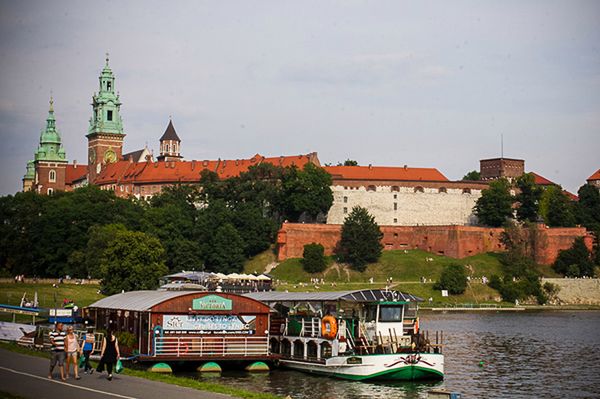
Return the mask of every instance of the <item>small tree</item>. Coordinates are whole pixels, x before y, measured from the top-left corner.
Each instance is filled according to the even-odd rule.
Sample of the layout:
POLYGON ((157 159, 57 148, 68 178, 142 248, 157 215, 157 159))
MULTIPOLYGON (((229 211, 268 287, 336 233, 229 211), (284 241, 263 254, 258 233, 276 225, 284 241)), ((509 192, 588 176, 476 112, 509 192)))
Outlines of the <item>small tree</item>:
POLYGON ((591 258, 590 252, 586 246, 582 237, 577 237, 569 249, 560 251, 558 256, 552 267, 557 272, 570 277, 582 277, 586 276, 590 277, 594 277, 594 264, 591 258))
POLYGON ((539 203, 543 190, 542 188, 536 185, 534 176, 530 173, 526 173, 519 177, 516 182, 518 189, 519 187, 520 192, 517 196, 517 201, 519 202, 519 206, 516 211, 518 220, 524 222, 526 221, 531 222, 536 222, 538 218, 539 208, 539 203))
POLYGON ((366 269, 367 264, 371 262, 376 262, 380 257, 383 247, 381 243, 383 235, 373 216, 371 216, 365 208, 356 206, 346 218, 342 227, 341 238, 338 251, 338 254, 341 261, 347 262, 356 270, 362 272, 366 269))
POLYGON ((321 244, 315 243, 307 244, 304 247, 302 263, 304 270, 309 273, 319 273, 324 271, 326 267, 326 260, 324 254, 324 248, 321 244))
POLYGON ((467 284, 467 275, 464 266, 457 264, 451 264, 446 266, 442 272, 440 279, 436 284, 434 288, 441 290, 447 290, 451 294, 462 294, 466 290, 467 284))
POLYGON ((482 196, 478 199, 474 209, 475 213, 481 224, 494 227, 501 227, 512 215, 512 207, 513 199, 509 192, 510 186, 506 179, 500 179, 490 183, 489 188, 482 191, 482 196))
POLYGON ((562 190, 561 186, 549 186, 542 195, 540 203, 540 212, 546 224, 551 227, 571 227, 575 226, 575 216, 572 202, 562 190))
POLYGON ((481 180, 481 176, 480 172, 479 172, 475 170, 469 172, 461 179, 464 181, 477 181, 481 180))

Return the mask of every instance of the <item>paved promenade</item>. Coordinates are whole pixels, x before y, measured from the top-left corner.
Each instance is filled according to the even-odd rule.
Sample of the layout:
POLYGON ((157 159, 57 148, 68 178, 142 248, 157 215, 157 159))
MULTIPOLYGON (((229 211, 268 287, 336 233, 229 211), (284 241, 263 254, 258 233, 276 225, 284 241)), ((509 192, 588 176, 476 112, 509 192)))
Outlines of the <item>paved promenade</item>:
POLYGON ((65 382, 61 382, 57 366, 54 371, 55 377, 52 381, 47 378, 49 363, 49 359, 24 355, 0 349, 0 391, 6 392, 26 398, 38 399, 51 398, 79 398, 84 397, 88 399, 113 398, 131 399, 136 398, 151 398, 164 399, 168 398, 189 399, 231 399, 232 397, 226 395, 196 390, 130 376, 114 374, 113 381, 106 380, 106 373, 102 374, 95 372, 91 375, 81 374, 81 380, 75 380, 72 376, 65 382))

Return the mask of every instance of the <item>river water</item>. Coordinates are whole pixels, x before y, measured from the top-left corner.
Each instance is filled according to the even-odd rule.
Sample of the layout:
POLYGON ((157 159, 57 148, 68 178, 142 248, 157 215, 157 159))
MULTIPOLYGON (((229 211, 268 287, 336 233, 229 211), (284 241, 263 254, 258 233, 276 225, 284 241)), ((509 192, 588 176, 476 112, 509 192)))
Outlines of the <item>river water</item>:
POLYGON ((255 374, 226 372, 220 377, 195 376, 200 379, 208 379, 250 390, 273 393, 284 396, 289 395, 295 399, 321 398, 334 399, 426 398, 428 389, 442 388, 461 393, 464 398, 600 398, 600 312, 594 311, 553 312, 443 313, 421 313, 421 327, 430 331, 444 330, 445 378, 443 382, 425 383, 404 382, 400 383, 361 383, 311 375, 289 370, 275 370, 268 374, 255 374))

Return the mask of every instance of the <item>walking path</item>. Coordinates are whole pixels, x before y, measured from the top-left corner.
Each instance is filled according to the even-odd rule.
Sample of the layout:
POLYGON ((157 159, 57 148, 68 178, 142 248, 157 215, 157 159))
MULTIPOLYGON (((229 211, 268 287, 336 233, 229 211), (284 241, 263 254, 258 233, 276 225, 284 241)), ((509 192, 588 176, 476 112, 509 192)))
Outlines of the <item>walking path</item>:
POLYGON ((47 378, 49 363, 49 359, 30 356, 0 349, 0 391, 6 392, 26 398, 36 399, 53 398, 75 398, 84 397, 88 399, 113 398, 130 399, 137 398, 162 399, 175 397, 179 399, 231 399, 231 396, 209 392, 196 390, 130 376, 115 374, 112 381, 106 380, 106 375, 95 372, 91 375, 81 374, 81 380, 75 380, 72 376, 65 382, 61 382, 58 367, 54 371, 55 378, 51 380, 47 378))

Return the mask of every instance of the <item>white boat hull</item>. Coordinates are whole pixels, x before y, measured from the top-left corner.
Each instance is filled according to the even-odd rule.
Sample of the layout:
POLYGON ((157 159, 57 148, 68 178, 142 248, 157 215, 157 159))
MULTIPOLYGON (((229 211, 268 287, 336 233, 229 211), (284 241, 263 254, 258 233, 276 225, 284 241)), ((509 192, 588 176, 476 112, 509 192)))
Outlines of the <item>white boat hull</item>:
POLYGON ((370 380, 407 380, 430 379, 443 379, 444 373, 444 358, 442 354, 417 353, 402 353, 398 354, 382 354, 347 356, 335 356, 327 359, 323 362, 312 362, 299 359, 280 359, 280 365, 301 371, 332 376, 346 379, 363 381, 370 380))

